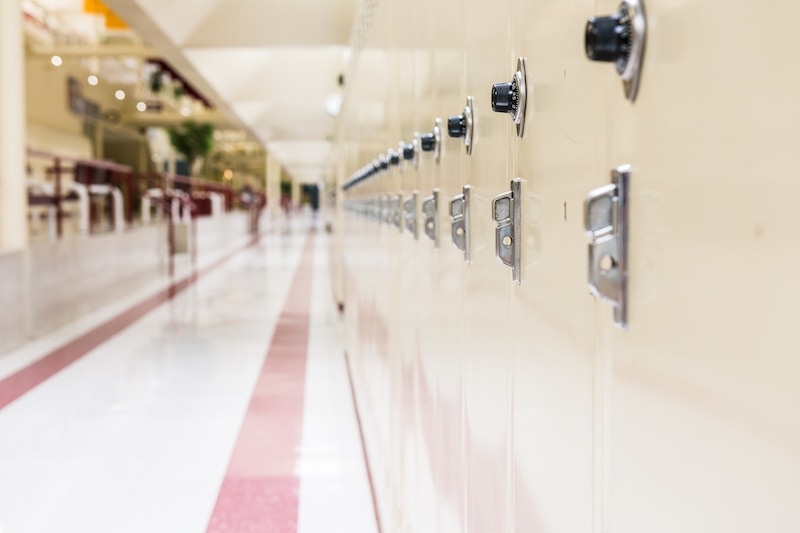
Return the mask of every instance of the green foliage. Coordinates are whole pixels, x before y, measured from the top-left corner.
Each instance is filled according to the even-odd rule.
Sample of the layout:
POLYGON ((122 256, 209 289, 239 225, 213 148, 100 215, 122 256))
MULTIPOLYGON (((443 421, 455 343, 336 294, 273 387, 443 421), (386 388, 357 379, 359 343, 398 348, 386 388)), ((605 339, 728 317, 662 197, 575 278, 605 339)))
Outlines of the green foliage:
POLYGON ((185 121, 180 126, 168 129, 170 141, 174 149, 186 157, 190 167, 198 157, 205 157, 211 150, 213 142, 214 125, 207 123, 197 123, 193 121, 185 121))
POLYGON ((160 71, 156 71, 151 74, 150 79, 150 85, 151 91, 155 94, 159 93, 163 87, 163 73, 160 71))

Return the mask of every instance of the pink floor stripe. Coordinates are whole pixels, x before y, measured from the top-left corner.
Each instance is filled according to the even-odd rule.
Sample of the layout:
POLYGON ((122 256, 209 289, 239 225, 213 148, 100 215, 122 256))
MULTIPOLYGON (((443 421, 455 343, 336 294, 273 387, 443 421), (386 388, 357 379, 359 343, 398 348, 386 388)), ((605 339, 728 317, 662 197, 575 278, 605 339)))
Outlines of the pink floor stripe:
MULTIPOLYGON (((200 276, 218 267, 244 248, 240 248, 214 263, 178 282, 172 284, 166 289, 143 301, 68 343, 51 352, 35 362, 0 381, 0 409, 4 408, 25 394, 82 357, 156 308, 163 303, 171 299, 197 281, 200 276)), ((254 240, 245 247, 251 246, 256 241, 254 240)))
POLYGON ((207 533, 288 533, 297 531, 300 479, 295 474, 301 442, 305 388, 305 374, 308 346, 310 304, 313 267, 313 233, 306 244, 296 273, 240 430, 218 498, 207 529, 207 533))

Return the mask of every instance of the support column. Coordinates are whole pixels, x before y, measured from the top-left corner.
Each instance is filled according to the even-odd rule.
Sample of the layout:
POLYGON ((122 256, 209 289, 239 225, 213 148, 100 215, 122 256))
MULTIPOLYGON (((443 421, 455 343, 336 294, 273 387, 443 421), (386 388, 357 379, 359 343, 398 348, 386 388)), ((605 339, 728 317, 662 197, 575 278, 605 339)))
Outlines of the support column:
POLYGON ((281 215, 281 193, 280 189, 281 173, 282 172, 280 162, 273 156, 267 153, 267 171, 266 184, 267 204, 272 220, 281 215))
POLYGON ((26 249, 28 242, 28 237, 25 150, 26 129, 25 114, 25 86, 23 20, 21 5, 19 0, 1 0, 0 5, 0 250, 13 250, 26 249))

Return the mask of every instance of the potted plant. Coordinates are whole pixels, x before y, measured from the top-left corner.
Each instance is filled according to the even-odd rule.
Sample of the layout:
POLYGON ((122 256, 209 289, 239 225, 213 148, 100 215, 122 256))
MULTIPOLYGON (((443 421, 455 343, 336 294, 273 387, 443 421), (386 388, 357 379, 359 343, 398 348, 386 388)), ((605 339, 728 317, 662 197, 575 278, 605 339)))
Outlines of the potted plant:
POLYGON ((199 174, 203 159, 211 150, 213 143, 214 126, 209 123, 199 123, 192 121, 185 121, 179 126, 173 128, 169 128, 168 132, 171 144, 175 150, 186 157, 189 168, 192 174, 199 174))

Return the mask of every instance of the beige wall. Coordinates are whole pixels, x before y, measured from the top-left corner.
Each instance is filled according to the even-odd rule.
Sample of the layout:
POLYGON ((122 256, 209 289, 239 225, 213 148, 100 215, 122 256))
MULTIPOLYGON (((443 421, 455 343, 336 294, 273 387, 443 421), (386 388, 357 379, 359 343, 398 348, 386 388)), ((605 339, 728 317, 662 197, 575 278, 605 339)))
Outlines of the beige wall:
POLYGON ((380 2, 366 46, 354 55, 336 154, 343 159, 340 181, 415 131, 429 132, 436 118, 460 113, 467 95, 475 96, 477 127, 474 154, 467 157, 459 140, 445 138, 440 166, 423 153, 418 170, 405 166, 352 190, 349 199, 416 191, 425 197, 437 186, 446 202, 466 184, 473 186, 472 264, 451 245, 445 204, 440 207, 441 246, 437 251, 430 240, 350 213, 342 214, 341 233, 347 344, 385 531, 739 532, 800 530, 800 512, 790 503, 800 491, 800 419, 794 407, 800 400, 794 378, 800 370, 800 330, 795 326, 800 288, 800 243, 796 235, 797 160, 800 77, 789 40, 800 5, 787 0, 758 3, 646 1, 649 29, 642 83, 636 103, 627 102, 612 66, 588 62, 582 44, 586 18, 615 11, 619 1, 446 0, 398 2, 380 2), (625 162, 632 165, 629 326, 624 332, 613 324, 611 306, 592 297, 587 290, 587 248, 582 209, 588 191, 610 182, 609 170, 625 162), (490 201, 522 177, 522 284, 513 283, 509 269, 497 261, 490 201), (518 55, 527 57, 531 93, 524 137, 519 139, 509 118, 490 111, 491 84, 511 80, 518 55), (749 24, 766 10, 775 16, 766 27, 749 24), (748 27, 751 37, 740 39, 735 29, 748 27))
MULTIPOLYGON (((25 59, 26 91, 26 116, 28 128, 26 139, 27 146, 34 149, 75 157, 104 158, 109 154, 103 154, 103 130, 112 130, 123 136, 144 143, 143 137, 136 131, 124 129, 120 126, 100 120, 96 121, 77 115, 69 108, 68 79, 72 77, 79 81, 83 97, 97 103, 102 111, 115 110, 121 112, 128 111, 135 104, 130 94, 125 101, 118 101, 114 96, 114 92, 121 87, 102 79, 97 86, 90 86, 86 80, 90 72, 86 65, 88 58, 65 57, 61 66, 52 66, 49 57, 28 53, 25 59), (86 123, 94 126, 96 134, 87 137, 86 123)), ((137 149, 130 159, 139 163, 140 155, 137 149)))
POLYGON ((23 343, 28 337, 28 330, 27 281, 27 255, 25 251, 13 251, 11 252, 0 252, 0 272, 2 279, 0 286, 0 353, 1 353, 23 343))

